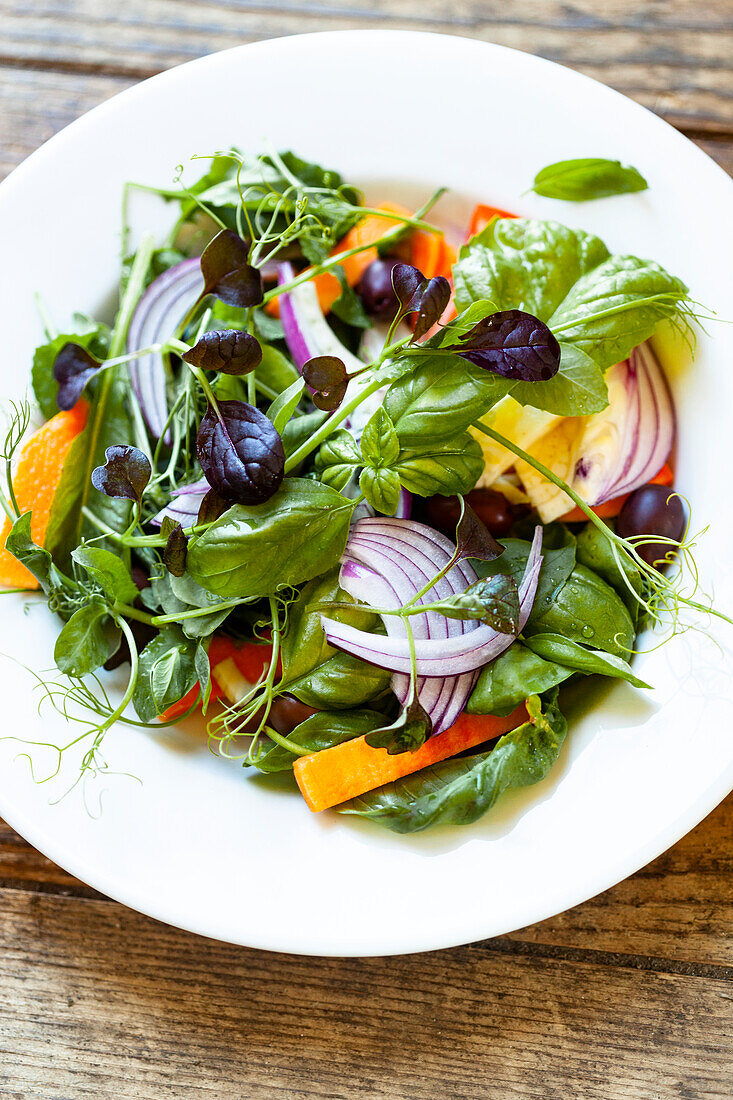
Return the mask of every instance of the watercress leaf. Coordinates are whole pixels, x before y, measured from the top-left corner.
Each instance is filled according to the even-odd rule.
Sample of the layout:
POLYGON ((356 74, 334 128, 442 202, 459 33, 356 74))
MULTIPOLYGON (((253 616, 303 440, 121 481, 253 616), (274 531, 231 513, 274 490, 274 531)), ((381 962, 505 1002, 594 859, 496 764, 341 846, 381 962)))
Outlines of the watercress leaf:
POLYGON ((468 501, 464 500, 460 517, 456 529, 456 543, 459 559, 471 558, 485 562, 493 561, 505 554, 505 547, 498 542, 472 508, 468 501))
POLYGON ((87 383, 96 373, 101 365, 100 361, 95 358, 81 345, 69 341, 62 347, 55 359, 53 369, 53 376, 58 385, 56 400, 59 410, 70 410, 79 399, 87 383))
POLYGON ((585 566, 576 564, 570 575, 548 604, 535 600, 533 611, 525 625, 524 635, 527 639, 538 633, 556 633, 572 641, 620 656, 629 655, 634 639, 634 627, 628 611, 617 593, 603 580, 585 566))
POLYGON ((124 562, 117 554, 98 546, 82 545, 72 552, 72 558, 101 589, 108 600, 125 604, 134 604, 139 594, 139 590, 132 578, 124 562))
POLYGON ((545 693, 573 675, 573 670, 542 658, 520 643, 516 641, 501 655, 481 670, 475 687, 466 705, 466 712, 473 714, 510 714, 528 695, 545 693))
POLYGON ((197 517, 197 525, 209 524, 220 517, 230 507, 229 503, 212 488, 206 493, 201 502, 197 517))
POLYGON ((504 791, 530 785, 543 779, 557 759, 567 731, 567 724, 553 701, 548 702, 543 712, 538 709, 538 700, 534 697, 530 701, 532 720, 500 738, 492 751, 472 756, 452 759, 423 770, 350 801, 340 808, 341 812, 368 818, 400 833, 416 832, 436 824, 468 824, 475 821, 491 808, 504 791))
POLYGON ((342 360, 335 356, 327 355, 312 357, 303 365, 302 376, 308 386, 312 391, 312 400, 318 409, 329 411, 333 411, 339 407, 345 395, 348 384, 348 378, 345 366, 342 360))
POLYGON ((359 480, 359 487, 369 505, 378 512, 390 516, 394 516, 398 506, 401 486, 399 474, 393 470, 368 466, 362 470, 359 480))
POLYGON ((94 469, 91 475, 92 486, 109 497, 130 499, 139 503, 148 484, 152 473, 150 462, 146 455, 136 447, 118 444, 107 448, 105 452, 105 464, 94 469))
POLYGON ((264 292, 261 274, 258 269, 249 264, 249 245, 230 229, 224 229, 219 232, 206 247, 201 257, 201 268, 204 281, 204 288, 202 295, 214 294, 228 305, 244 308, 248 308, 259 304, 263 301, 264 292))
MULTIPOLYGON (((355 710, 317 713, 309 717, 288 735, 289 740, 311 752, 318 752, 353 739, 367 733, 383 724, 384 716, 372 710, 355 710)), ((254 763, 255 767, 262 772, 271 773, 291 771, 296 756, 286 749, 263 737, 263 749, 254 763)))
POLYGON ((257 339, 246 331, 231 329, 206 332, 193 347, 182 356, 185 361, 203 369, 238 376, 250 373, 262 362, 262 349, 257 339))
POLYGON ((188 540, 184 533, 180 523, 175 523, 167 537, 167 541, 161 555, 164 563, 169 573, 176 577, 181 577, 185 574, 188 540))
POLYGON ((283 480, 285 457, 281 438, 266 415, 252 405, 238 401, 221 401, 216 410, 209 407, 200 424, 196 442, 197 456, 206 480, 224 499, 243 504, 252 504, 268 500, 277 490, 283 480))
POLYGON ((574 640, 555 633, 539 633, 525 639, 525 645, 535 653, 544 659, 587 674, 596 674, 623 679, 636 688, 650 689, 650 685, 635 676, 627 661, 616 654, 602 650, 589 649, 574 640))
POLYGON ((415 751, 425 742, 432 732, 432 719, 416 698, 404 707, 393 722, 379 727, 367 735, 366 741, 369 746, 376 748, 385 748, 390 756, 409 751, 415 751))
POLYGON ((609 256, 608 250, 601 240, 580 230, 569 229, 555 222, 529 219, 502 219, 491 221, 484 230, 460 249, 458 261, 454 268, 456 308, 461 311, 480 299, 489 299, 497 310, 519 309, 547 322, 581 276, 595 268, 609 256))
POLYGON ((414 371, 400 378, 391 385, 385 397, 384 407, 391 418, 403 447, 421 447, 427 438, 434 442, 449 440, 467 429, 470 424, 481 417, 506 391, 506 383, 488 372, 448 353, 438 352, 423 361, 414 371))
POLYGON ((473 437, 465 433, 450 440, 434 443, 418 448, 409 448, 400 451, 399 458, 394 467, 402 485, 407 491, 422 496, 464 494, 474 488, 483 471, 484 461, 480 446, 473 437))
POLYGON ((361 454, 365 463, 375 467, 383 466, 390 467, 397 461, 400 453, 400 444, 392 420, 384 408, 380 406, 375 411, 363 429, 361 441, 361 454))
POLYGON ((478 322, 461 340, 459 355, 478 366, 504 378, 529 383, 546 382, 557 373, 560 363, 560 346, 548 327, 534 316, 520 310, 512 309, 495 313, 478 322))
POLYGON ((58 354, 66 344, 72 343, 83 348, 98 360, 104 358, 108 352, 110 331, 107 325, 88 319, 84 315, 76 313, 72 317, 74 332, 60 335, 46 344, 39 346, 34 353, 31 378, 34 395, 44 417, 49 420, 58 410, 57 400, 58 384, 54 376, 54 365, 58 354))
POLYGON ((256 506, 235 505, 202 534, 193 536, 189 543, 187 566, 192 577, 205 588, 223 597, 263 596, 274 593, 284 586, 298 584, 324 572, 337 562, 344 550, 353 503, 334 490, 314 480, 288 477, 273 496, 263 504, 256 506))
POLYGON ((556 162, 540 170, 535 177, 532 190, 537 194, 546 197, 570 201, 582 201, 646 190, 649 184, 635 168, 622 165, 620 161, 601 158, 579 158, 556 162))
POLYGON ((121 631, 112 620, 105 605, 99 601, 92 600, 75 612, 65 624, 57 638, 54 650, 54 659, 61 673, 74 677, 83 677, 101 667, 120 647, 121 631))
POLYGON ((687 287, 682 281, 671 275, 655 262, 630 256, 611 256, 577 281, 549 319, 548 324, 560 339, 577 345, 591 357, 603 371, 626 358, 635 347, 652 336, 661 320, 677 316, 687 296, 687 287))
POLYGON ((14 523, 6 539, 5 548, 33 574, 47 595, 61 585, 61 580, 50 553, 33 541, 31 530, 32 513, 30 511, 21 515, 14 523))
POLYGON ((136 683, 133 698, 133 705, 141 721, 151 722, 174 703, 179 701, 196 682, 198 677, 195 662, 196 642, 185 638, 178 628, 166 628, 147 644, 140 655, 138 679, 136 683))
POLYGON ((272 421, 274 429, 281 435, 286 425, 295 412, 302 397, 305 387, 305 382, 304 378, 298 378, 273 401, 267 411, 268 418, 272 421))

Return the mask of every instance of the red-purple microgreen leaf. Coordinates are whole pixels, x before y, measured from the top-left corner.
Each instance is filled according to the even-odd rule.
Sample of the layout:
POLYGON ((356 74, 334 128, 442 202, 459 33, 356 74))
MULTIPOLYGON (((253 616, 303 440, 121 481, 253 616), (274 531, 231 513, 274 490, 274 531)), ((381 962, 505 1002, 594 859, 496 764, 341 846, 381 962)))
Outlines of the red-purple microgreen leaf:
POLYGON ((481 320, 461 338, 461 346, 454 348, 461 356, 476 365, 507 379, 528 382, 547 381, 557 373, 560 363, 560 345, 546 324, 531 314, 515 309, 495 313, 481 320))
POLYGON ((248 308, 260 304, 263 299, 264 291, 261 273, 258 269, 249 264, 249 245, 230 229, 224 229, 217 234, 207 246, 201 257, 201 269, 204 280, 204 289, 201 295, 213 294, 228 305, 240 308, 248 308))
POLYGON ((95 375, 101 364, 83 347, 70 341, 62 347, 54 361, 53 374, 59 385, 56 400, 60 410, 70 410, 79 399, 88 381, 95 375))
POLYGON ((505 549, 494 537, 466 500, 463 499, 463 509, 456 528, 456 543, 458 554, 458 559, 473 558, 485 561, 491 561, 501 556, 505 549))
POLYGON ((221 516, 231 505, 212 488, 205 495, 200 505, 197 520, 197 525, 208 524, 213 522, 221 516))
POLYGON ((94 487, 101 492, 110 497, 130 499, 139 503, 151 477, 151 465, 147 457, 140 449, 127 445, 114 445, 105 449, 105 465, 97 467, 92 471, 91 480, 94 487))
POLYGON ((306 383, 312 391, 312 401, 317 408, 327 411, 332 411, 338 408, 344 398, 348 383, 348 377, 344 363, 338 357, 327 355, 312 357, 303 365, 302 375, 306 383))
POLYGON ((171 517, 165 517, 161 526, 161 535, 167 538, 166 544, 162 552, 162 558, 168 572, 174 576, 181 577, 185 574, 188 541, 179 522, 171 521, 171 517), (170 521, 172 525, 168 526, 170 521))
POLYGON ((371 732, 366 735, 366 742, 370 747, 385 748, 390 755, 416 750, 425 742, 432 732, 432 721, 430 716, 416 698, 405 707, 394 722, 371 732))
POLYGON ((413 331, 413 339, 420 339, 437 323, 447 306, 450 299, 451 290, 449 281, 440 275, 427 280, 419 270, 411 265, 399 263, 393 269, 392 280, 395 293, 400 304, 400 312, 404 316, 410 313, 417 313, 413 331))
POLYGON ((484 610, 482 620, 494 629, 502 633, 515 635, 519 632, 520 605, 518 588, 514 577, 508 574, 499 574, 477 581, 466 589, 465 596, 477 598, 484 610))
POLYGON ((182 356, 185 361, 208 371, 216 371, 231 375, 244 375, 255 369, 262 361, 262 349, 256 338, 245 331, 233 329, 232 330, 212 331, 205 333, 193 347, 182 356))
POLYGON ((285 455, 281 438, 268 418, 254 406, 240 401, 220 401, 217 409, 209 408, 201 422, 196 441, 197 455, 204 475, 209 484, 223 498, 231 503, 256 504, 268 500, 278 489, 283 479, 285 455))

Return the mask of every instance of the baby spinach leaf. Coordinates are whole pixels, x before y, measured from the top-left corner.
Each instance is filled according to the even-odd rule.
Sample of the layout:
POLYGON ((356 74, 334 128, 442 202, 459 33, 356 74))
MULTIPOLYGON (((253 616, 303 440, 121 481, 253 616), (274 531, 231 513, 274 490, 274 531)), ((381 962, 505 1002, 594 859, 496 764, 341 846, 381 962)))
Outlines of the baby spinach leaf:
POLYGON ((596 574, 582 565, 576 565, 571 574, 548 604, 535 599, 536 614, 531 615, 524 629, 525 639, 537 633, 552 633, 587 646, 592 645, 609 653, 621 656, 629 653, 634 639, 634 627, 628 611, 615 591, 596 574))
POLYGON ((463 825, 474 822, 490 809, 504 791, 531 785, 543 779, 557 759, 567 731, 567 725, 555 702, 548 702, 543 713, 538 698, 534 697, 527 702, 532 720, 502 737, 491 751, 473 756, 452 759, 428 768, 352 800, 341 807, 341 812, 369 818, 398 833, 416 832, 437 824, 463 825))
POLYGON ((257 379, 271 390, 279 394, 299 380, 301 376, 295 367, 285 355, 277 349, 267 344, 262 344, 262 359, 255 372, 257 379))
POLYGON ((163 576, 151 578, 151 587, 141 593, 144 604, 152 611, 162 610, 166 615, 179 615, 194 608, 210 608, 210 614, 182 619, 180 625, 185 637, 194 639, 205 638, 214 632, 228 616, 232 610, 230 606, 219 610, 219 600, 200 586, 187 574, 179 578, 167 572, 163 576))
POLYGON ((241 401, 220 401, 217 409, 209 407, 200 424, 196 442, 197 456, 206 479, 223 499, 242 504, 255 504, 270 499, 283 481, 285 456, 281 438, 268 418, 256 407, 241 401))
POLYGON ((362 470, 359 480, 359 487, 369 505, 377 511, 385 515, 394 516, 398 507, 400 491, 400 477, 396 471, 387 469, 368 466, 362 470))
POLYGON ((422 446, 428 438, 434 443, 452 439, 485 413, 507 391, 504 381, 451 354, 438 352, 426 359, 412 373, 404 375, 391 385, 385 397, 384 408, 391 418, 402 445, 406 447, 422 446))
MULTIPOLYGON (((358 737, 375 729, 383 723, 384 716, 376 712, 368 710, 323 712, 310 716, 288 735, 289 739, 298 745, 312 752, 318 752, 358 737)), ((296 758, 292 752, 264 738, 264 749, 254 763, 258 770, 267 773, 292 771, 293 762, 296 758)))
POLYGON ((264 295, 262 277, 258 269, 249 264, 249 245, 230 229, 223 229, 208 244, 201 256, 201 269, 204 280, 203 297, 212 293, 228 305, 243 308, 247 308, 261 304, 264 295))
POLYGON ((292 419, 286 424, 282 434, 283 446, 287 458, 292 454, 324 423, 328 416, 326 412, 319 410, 314 411, 292 419))
POLYGON ((116 445, 106 448, 104 465, 92 470, 91 479, 94 488, 110 497, 129 499, 139 503, 148 484, 152 473, 150 462, 146 455, 137 448, 127 445, 116 445))
POLYGON ((573 675, 573 670, 551 661, 544 659, 517 641, 501 655, 482 669, 473 691, 466 706, 466 712, 473 714, 508 714, 529 695, 547 692, 573 675))
POLYGON ((472 436, 465 433, 449 440, 420 447, 401 450, 394 469, 403 487, 410 492, 421 496, 461 494, 467 493, 474 488, 483 470, 484 462, 480 446, 472 436))
POLYGON ((270 499, 258 506, 235 505, 204 532, 190 539, 187 564, 191 576, 203 587, 223 597, 251 597, 271 594, 288 585, 298 584, 324 572, 336 563, 344 550, 353 504, 334 490, 316 481, 289 477, 270 499))
MULTIPOLYGON (((543 547, 543 556, 534 603, 525 631, 536 616, 542 615, 553 603, 571 575, 575 566, 575 540, 571 539, 566 545, 550 548, 543 547)), ((531 546, 528 541, 511 538, 503 539, 504 551, 500 559, 492 561, 473 561, 474 567, 481 578, 507 572, 511 573, 517 583, 520 583, 525 570, 531 546)))
POLYGON ((85 572, 90 579, 98 584, 107 599, 114 603, 133 604, 139 595, 139 591, 122 559, 116 554, 101 547, 84 545, 75 549, 71 555, 73 559, 85 572))
POLYGON ((561 340, 559 344, 560 350, 560 364, 558 372, 550 380, 536 383, 518 382, 507 389, 507 393, 520 403, 550 412, 560 416, 571 416, 588 415, 603 410, 608 404, 608 392, 603 372, 593 359, 576 344, 569 343, 561 340))
POLYGON ((55 359, 53 367, 53 376, 58 385, 56 400, 59 410, 70 410, 80 398, 88 381, 95 376, 101 365, 100 361, 94 357, 82 346, 76 343, 68 342, 61 349, 55 359))
POLYGON ((178 628, 169 628, 160 632, 144 649, 140 655, 138 678, 133 697, 133 705, 141 721, 149 723, 174 703, 180 700, 198 680, 195 658, 196 643, 185 638, 178 628))
POLYGON ((255 337, 245 331, 235 329, 207 331, 182 357, 185 361, 206 370, 237 376, 248 374, 260 364, 262 359, 262 349, 255 337))
POLYGON ((640 609, 640 604, 633 593, 641 594, 643 590, 643 583, 640 571, 634 566, 626 556, 619 555, 618 562, 613 552, 610 540, 592 524, 588 523, 577 537, 577 553, 578 561, 590 569, 611 585, 623 601, 636 627, 640 609), (622 575, 621 568, 625 571, 622 575))
POLYGON ((31 572, 47 595, 61 586, 61 579, 50 554, 47 550, 34 543, 31 532, 31 521, 32 515, 30 511, 21 515, 15 522, 7 537, 5 545, 6 549, 31 572))
POLYGON ((525 645, 540 657, 587 674, 596 674, 623 679, 636 688, 651 689, 650 685, 634 676, 632 669, 626 661, 613 652, 589 649, 574 640, 555 633, 539 633, 525 639, 525 645))
POLYGON ((385 409, 380 405, 365 426, 361 437, 361 454, 365 463, 374 467, 392 467, 397 460, 400 452, 400 443, 391 418, 385 409))
POLYGON ((546 382, 557 374, 560 363, 560 346, 547 325, 532 315, 520 310, 512 309, 497 312, 485 317, 463 336, 457 346, 459 355, 478 366, 506 379, 528 383, 546 382))
POLYGON ((348 378, 345 366, 342 360, 335 356, 329 355, 324 355, 311 358, 303 365, 302 375, 309 388, 313 391, 311 397, 314 405, 320 410, 333 411, 339 407, 346 393, 348 382, 348 378))
POLYGON ((537 194, 546 197, 576 202, 646 190, 649 184, 635 168, 622 165, 620 161, 601 158, 579 158, 556 162, 540 170, 535 177, 532 190, 537 194))
POLYGON ((54 659, 60 671, 72 677, 82 677, 101 667, 119 649, 121 632, 110 617, 107 607, 100 600, 92 600, 73 614, 63 627, 57 638, 54 650, 54 659))
POLYGON ((279 394, 271 404, 267 411, 268 418, 272 421, 275 431, 281 435, 286 425, 295 412, 302 397, 305 387, 305 382, 303 378, 299 378, 279 394))
POLYGON ((346 709, 361 706, 378 698, 389 690, 391 679, 391 672, 369 664, 350 654, 338 652, 334 656, 289 684, 288 691, 305 704, 321 709, 346 709))

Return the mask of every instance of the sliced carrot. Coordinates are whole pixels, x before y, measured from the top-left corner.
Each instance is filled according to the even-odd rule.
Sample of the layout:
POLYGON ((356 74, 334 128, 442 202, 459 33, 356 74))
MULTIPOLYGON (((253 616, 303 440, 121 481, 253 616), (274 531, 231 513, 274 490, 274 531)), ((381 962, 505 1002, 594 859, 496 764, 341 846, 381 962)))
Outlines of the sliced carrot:
POLYGON ((479 204, 474 209, 469 226, 469 238, 481 232, 492 219, 496 217, 505 218, 515 218, 519 216, 491 205, 479 204))
MULTIPOLYGON (((619 514, 630 493, 626 493, 609 500, 591 509, 601 519, 613 518, 619 514)), ((649 484, 672 485, 674 476, 670 465, 665 463, 658 473, 650 479, 649 484)), ((559 522, 582 522, 587 518, 584 512, 577 506, 559 518, 559 522)))
MULTIPOLYGON (((73 442, 85 427, 89 410, 89 404, 82 398, 71 410, 59 412, 33 434, 22 450, 13 479, 14 491, 21 514, 31 510, 31 533, 34 541, 40 546, 44 545, 53 499, 60 482, 64 461, 73 442)), ((35 578, 4 546, 12 526, 6 517, 0 536, 0 584, 9 587, 37 589, 39 585, 35 578)))
POLYGON ((411 263, 428 279, 442 273, 441 268, 443 256, 443 236, 425 231, 420 230, 413 234, 411 240, 411 263))
POLYGON ((313 754, 295 759, 294 770, 296 780, 309 809, 316 812, 338 805, 371 790, 429 766, 512 730, 528 719, 526 709, 523 704, 506 717, 462 714, 450 728, 432 737, 416 751, 389 755, 386 749, 369 747, 365 735, 313 754))

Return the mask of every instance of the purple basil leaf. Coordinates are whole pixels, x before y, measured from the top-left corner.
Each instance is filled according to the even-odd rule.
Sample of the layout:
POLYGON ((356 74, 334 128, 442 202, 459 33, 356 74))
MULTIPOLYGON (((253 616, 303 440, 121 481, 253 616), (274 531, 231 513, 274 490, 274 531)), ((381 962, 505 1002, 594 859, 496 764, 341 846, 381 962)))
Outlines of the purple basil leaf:
POLYGON ((463 511, 456 528, 456 544, 460 559, 467 558, 473 558, 486 561, 491 561, 501 556, 505 549, 494 537, 465 499, 463 499, 463 511))
POLYGON ((547 381, 557 373, 560 363, 560 345, 546 324, 530 314, 519 310, 508 310, 495 313, 483 319, 461 338, 460 348, 455 348, 463 358, 502 377, 513 380, 529 382, 547 381))
POLYGON ((337 357, 328 355, 312 357, 303 365, 302 375, 307 385, 313 390, 312 399, 317 408, 327 411, 333 411, 339 407, 345 395, 348 383, 348 377, 344 363, 337 357))
POLYGON ((229 507, 229 503, 212 488, 205 495, 200 505, 196 522, 197 525, 212 523, 227 511, 229 507))
POLYGON ((386 748, 390 755, 416 750, 425 742, 432 732, 432 719, 416 698, 410 703, 404 708, 394 722, 369 733, 366 738, 366 743, 371 747, 386 748))
POLYGON ((393 270, 392 277, 394 290, 400 304, 400 310, 403 315, 416 312, 417 316, 414 328, 413 339, 419 339, 427 333, 440 318, 449 302, 451 290, 448 280, 441 276, 427 280, 418 269, 408 264, 396 264, 393 270))
POLYGON ((209 408, 201 422, 197 437, 197 455, 206 480, 219 495, 231 503, 256 504, 268 500, 278 489, 283 479, 285 455, 281 438, 268 418, 255 407, 244 402, 231 400, 219 402, 218 409, 209 408))
POLYGON ((231 375, 244 375, 255 369, 262 361, 262 350, 257 338, 239 329, 206 332, 197 343, 182 356, 185 361, 206 370, 219 372, 231 375))
POLYGON ((177 577, 181 577, 185 574, 188 540, 183 531, 181 524, 175 521, 167 532, 168 521, 170 517, 165 517, 161 529, 161 534, 168 539, 162 553, 162 559, 169 573, 177 577))
POLYGON ((70 410, 77 402, 90 378, 94 376, 101 364, 86 349, 70 341, 62 347, 54 361, 53 374, 59 385, 56 401, 60 410, 70 410))
POLYGON ((260 271, 248 263, 249 245, 231 230, 225 229, 217 234, 207 246, 201 257, 201 269, 204 280, 204 289, 201 295, 213 294, 226 304, 240 308, 247 308, 260 304, 263 299, 264 290, 260 271))
POLYGON ((105 450, 105 465, 97 467, 92 471, 91 480, 94 487, 106 495, 112 497, 130 499, 139 503, 151 477, 151 465, 146 455, 137 448, 127 445, 112 445, 105 450))
POLYGON ((478 581, 467 588, 465 594, 476 597, 484 607, 484 622, 501 633, 517 635, 519 629, 520 607, 518 589, 515 579, 511 575, 499 574, 478 581))

